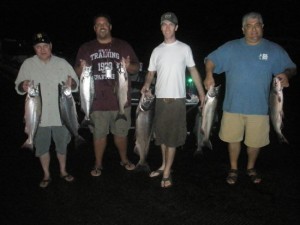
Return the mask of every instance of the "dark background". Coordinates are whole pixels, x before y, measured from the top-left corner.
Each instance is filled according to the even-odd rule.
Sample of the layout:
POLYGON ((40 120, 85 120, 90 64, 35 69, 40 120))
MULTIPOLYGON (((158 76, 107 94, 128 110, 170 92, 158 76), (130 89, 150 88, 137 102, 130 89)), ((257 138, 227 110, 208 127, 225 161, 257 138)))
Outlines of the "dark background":
MULTIPOLYGON (((221 1, 213 0, 206 1, 192 0, 181 0, 175 1, 165 0, 135 1, 129 0, 125 1, 117 0, 78 0, 74 1, 60 0, 40 0, 34 1, 2 0, 0 4, 1 12, 0 18, 1 38, 6 37, 27 40, 29 44, 33 33, 39 31, 46 31, 52 39, 55 52, 64 51, 66 55, 74 56, 82 43, 95 37, 93 29, 93 16, 99 12, 106 12, 111 15, 113 26, 113 35, 126 40, 132 45, 141 61, 147 66, 152 49, 163 41, 160 29, 160 16, 167 11, 174 11, 179 20, 179 28, 176 38, 189 44, 192 48, 197 64, 201 65, 205 55, 219 45, 231 39, 238 38, 242 36, 241 25, 242 16, 249 11, 258 11, 263 15, 265 26, 265 37, 273 39, 286 46, 288 40, 291 45, 296 42, 299 46, 300 31, 298 31, 300 24, 298 17, 299 11, 296 0, 274 1, 269 0, 261 1, 225 0, 221 1)), ((291 54, 293 50, 287 49, 291 54)))

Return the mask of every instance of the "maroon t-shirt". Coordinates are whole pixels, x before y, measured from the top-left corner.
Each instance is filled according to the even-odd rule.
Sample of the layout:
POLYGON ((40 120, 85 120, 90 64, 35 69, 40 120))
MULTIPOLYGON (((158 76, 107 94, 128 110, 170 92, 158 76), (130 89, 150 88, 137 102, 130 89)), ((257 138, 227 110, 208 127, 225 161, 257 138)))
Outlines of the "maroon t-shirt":
MULTIPOLYGON (((117 69, 121 61, 122 57, 126 58, 129 55, 131 62, 135 62, 138 63, 138 59, 133 49, 126 41, 115 38, 113 38, 111 43, 105 44, 100 44, 96 39, 89 42, 85 43, 79 48, 76 59, 75 66, 80 65, 80 59, 85 60, 88 65, 92 65, 92 69, 95 83, 95 98, 92 107, 92 111, 98 111, 119 110, 116 90, 115 86, 117 83, 117 69), (111 68, 111 77, 106 77, 106 67, 111 68)), ((128 85, 129 85, 127 97, 128 95, 128 102, 127 106, 131 105, 131 83, 129 78, 128 85)))

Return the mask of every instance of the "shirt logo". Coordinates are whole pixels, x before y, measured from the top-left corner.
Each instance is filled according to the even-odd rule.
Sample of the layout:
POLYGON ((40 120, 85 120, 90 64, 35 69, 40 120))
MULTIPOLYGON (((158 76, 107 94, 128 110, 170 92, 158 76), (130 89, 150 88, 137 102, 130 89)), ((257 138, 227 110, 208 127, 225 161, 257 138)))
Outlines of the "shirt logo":
POLYGON ((259 60, 267 61, 268 59, 268 54, 264 53, 260 53, 262 54, 259 54, 259 60))

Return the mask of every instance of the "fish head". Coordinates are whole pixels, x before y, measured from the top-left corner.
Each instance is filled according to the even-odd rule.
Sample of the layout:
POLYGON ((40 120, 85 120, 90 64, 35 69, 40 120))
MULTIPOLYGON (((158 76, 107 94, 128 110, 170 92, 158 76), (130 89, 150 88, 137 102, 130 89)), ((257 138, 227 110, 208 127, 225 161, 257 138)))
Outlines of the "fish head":
POLYGON ((34 85, 34 81, 31 81, 28 88, 28 95, 31 97, 39 96, 40 92, 40 85, 38 84, 39 85, 34 85))
POLYGON ((153 109, 155 101, 155 95, 152 94, 151 91, 146 92, 148 93, 143 93, 141 97, 141 103, 139 107, 140 107, 141 111, 147 111, 153 109))
POLYGON ((219 93, 221 85, 220 85, 216 87, 212 86, 210 86, 209 91, 208 89, 207 95, 212 98, 215 97, 217 97, 219 93))
POLYGON ((82 71, 82 75, 80 76, 84 77, 88 77, 91 76, 92 66, 84 66, 82 71))
POLYGON ((63 84, 59 84, 59 88, 60 94, 61 96, 72 97, 72 94, 71 87, 68 87, 63 81, 63 84))

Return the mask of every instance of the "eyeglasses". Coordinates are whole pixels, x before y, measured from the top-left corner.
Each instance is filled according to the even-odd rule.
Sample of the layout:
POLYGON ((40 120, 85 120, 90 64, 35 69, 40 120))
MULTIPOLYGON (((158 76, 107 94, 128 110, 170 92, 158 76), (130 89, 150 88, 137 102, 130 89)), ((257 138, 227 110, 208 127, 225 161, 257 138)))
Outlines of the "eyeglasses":
POLYGON ((254 24, 253 25, 251 24, 247 24, 243 27, 248 30, 257 29, 262 29, 263 25, 264 24, 258 23, 254 24))

